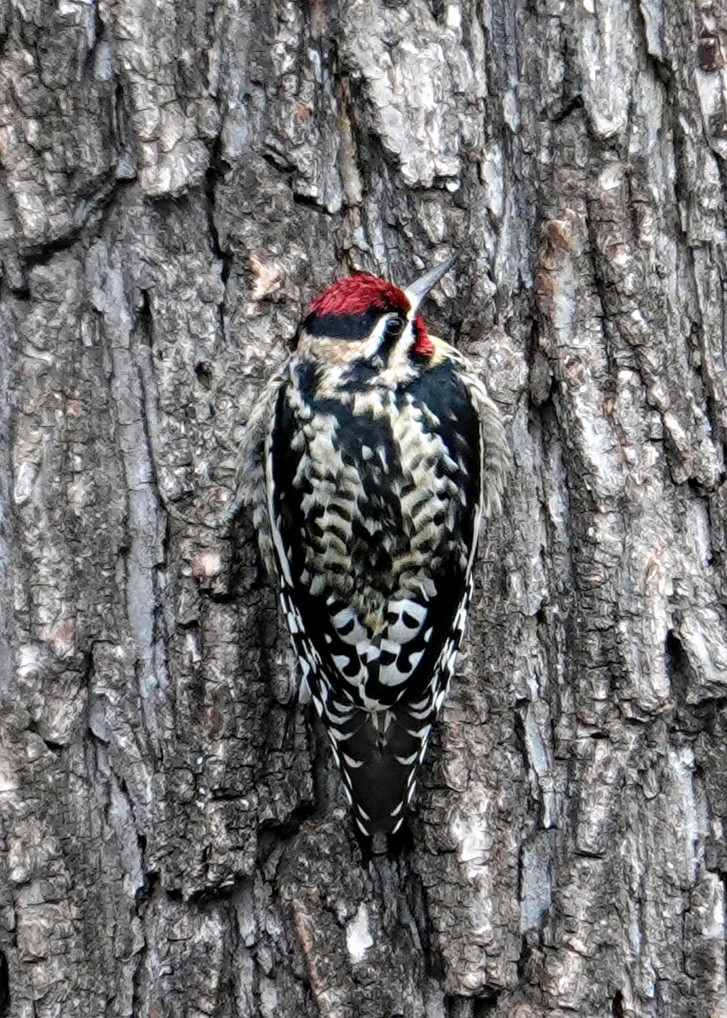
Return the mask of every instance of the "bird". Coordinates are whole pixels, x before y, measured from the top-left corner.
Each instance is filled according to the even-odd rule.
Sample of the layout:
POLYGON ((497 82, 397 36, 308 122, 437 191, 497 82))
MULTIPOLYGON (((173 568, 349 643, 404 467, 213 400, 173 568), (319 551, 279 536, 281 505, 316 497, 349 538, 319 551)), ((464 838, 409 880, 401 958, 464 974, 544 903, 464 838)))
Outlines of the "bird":
POLYGON ((473 366, 452 345, 430 333, 420 312, 423 300, 454 263, 450 257, 404 288, 365 272, 339 279, 313 301, 297 329, 293 350, 284 366, 272 376, 246 426, 238 457, 238 497, 251 508, 263 562, 277 582, 279 598, 300 672, 301 700, 311 699, 326 731, 358 836, 395 835, 403 825, 432 731, 454 673, 473 588, 473 574, 481 522, 498 514, 512 458, 501 415, 473 366))

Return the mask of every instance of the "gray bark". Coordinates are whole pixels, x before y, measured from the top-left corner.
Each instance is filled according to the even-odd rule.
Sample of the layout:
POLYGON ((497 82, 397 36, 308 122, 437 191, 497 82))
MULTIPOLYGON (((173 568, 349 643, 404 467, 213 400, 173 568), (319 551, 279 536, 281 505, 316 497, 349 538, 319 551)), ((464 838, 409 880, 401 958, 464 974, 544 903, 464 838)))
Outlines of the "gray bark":
POLYGON ((533 1018, 725 1018, 727 503, 723 455, 727 424, 725 187, 727 11, 719 0, 388 0, 269 0, 4 0, 0 12, 0 220, 3 412, 0 434, 0 1017, 109 1016, 533 1018), (466 650, 425 769, 405 852, 363 866, 317 724, 296 702, 293 664, 247 522, 221 527, 233 499, 235 451, 251 407, 315 292, 354 268, 405 282, 455 248, 462 252, 456 277, 429 302, 430 324, 474 358, 507 419, 516 461, 503 516, 486 533, 466 650))

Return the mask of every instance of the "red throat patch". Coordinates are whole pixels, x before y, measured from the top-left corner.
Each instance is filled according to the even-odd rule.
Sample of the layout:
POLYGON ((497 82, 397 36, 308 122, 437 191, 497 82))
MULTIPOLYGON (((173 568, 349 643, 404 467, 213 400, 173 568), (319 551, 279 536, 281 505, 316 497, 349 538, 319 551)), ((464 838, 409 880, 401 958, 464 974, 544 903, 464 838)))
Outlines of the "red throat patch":
POLYGON ((420 356, 429 358, 434 354, 435 348, 434 344, 429 336, 428 330, 426 324, 421 316, 417 316, 414 323, 414 330, 416 339, 414 347, 414 353, 420 356))

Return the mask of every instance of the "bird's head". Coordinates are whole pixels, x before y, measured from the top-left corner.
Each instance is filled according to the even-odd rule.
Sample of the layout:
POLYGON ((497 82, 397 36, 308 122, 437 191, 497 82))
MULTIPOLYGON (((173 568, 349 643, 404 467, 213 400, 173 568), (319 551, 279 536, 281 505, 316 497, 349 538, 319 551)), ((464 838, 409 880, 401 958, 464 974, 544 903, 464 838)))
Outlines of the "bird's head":
POLYGON ((428 292, 443 276, 455 260, 451 257, 403 289, 382 279, 366 274, 357 275, 338 281, 313 301, 298 333, 298 350, 302 355, 327 364, 352 369, 358 367, 375 372, 400 365, 424 362, 431 358, 435 349, 419 309, 428 292))

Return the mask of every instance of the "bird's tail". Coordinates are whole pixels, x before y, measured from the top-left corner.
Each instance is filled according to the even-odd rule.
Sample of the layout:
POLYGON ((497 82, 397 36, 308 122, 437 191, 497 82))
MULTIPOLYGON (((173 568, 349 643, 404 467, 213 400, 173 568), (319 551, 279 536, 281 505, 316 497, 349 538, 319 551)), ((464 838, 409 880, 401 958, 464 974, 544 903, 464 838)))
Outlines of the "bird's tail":
POLYGON ((354 707, 344 723, 328 730, 347 796, 351 805, 354 822, 361 833, 369 837, 377 832, 394 833, 401 827, 408 806, 415 792, 417 770, 425 755, 434 713, 430 706, 414 712, 399 704, 387 710, 370 712, 354 707))

